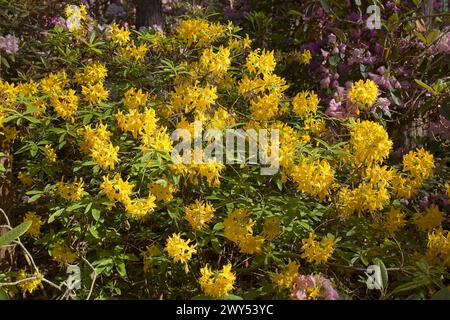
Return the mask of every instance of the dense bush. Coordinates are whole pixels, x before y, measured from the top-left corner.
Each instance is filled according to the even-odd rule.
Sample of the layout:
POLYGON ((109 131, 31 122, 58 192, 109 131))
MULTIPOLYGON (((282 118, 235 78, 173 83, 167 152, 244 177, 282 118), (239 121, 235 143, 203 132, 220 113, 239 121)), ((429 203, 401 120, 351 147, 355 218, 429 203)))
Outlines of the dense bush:
MULTIPOLYGON (((238 26, 199 19, 181 19, 166 34, 114 25, 99 25, 83 6, 67 6, 65 20, 46 32, 43 41, 26 40, 39 48, 33 54, 23 49, 32 60, 24 61, 23 71, 0 82, 1 131, 2 226, 16 234, 3 254, 9 257, 0 270, 0 294, 8 297, 100 299, 121 298, 174 299, 206 298, 285 299, 429 298, 448 294, 450 256, 448 222, 450 188, 444 140, 433 147, 434 153, 420 146, 393 157, 394 144, 386 128, 386 109, 379 109, 384 99, 400 97, 399 91, 384 88, 376 78, 373 82, 358 61, 356 71, 347 73, 348 87, 316 86, 319 65, 335 72, 349 57, 345 55, 320 56, 314 48, 305 45, 296 54, 297 79, 288 71, 290 62, 268 48, 259 48, 238 26), (208 128, 278 129, 280 134, 279 171, 274 175, 261 175, 261 165, 241 164, 225 165, 215 159, 189 164, 177 163, 171 155, 175 144, 170 135, 176 129, 185 129, 197 137, 196 120, 208 128), (370 264, 380 267, 384 287, 380 290, 367 290, 365 271, 370 264), (332 87, 339 91, 346 113, 339 116, 328 111, 332 87), (73 287, 66 272, 75 264, 81 267, 81 288, 73 287)), ((433 106, 449 96, 446 84, 426 89, 434 78, 421 79, 422 93, 433 106)), ((324 46, 346 45, 330 36, 324 46)), ((446 73, 443 64, 436 79, 446 73)), ((201 149, 191 155, 204 158, 201 149)), ((266 153, 272 145, 263 143, 266 153)), ((402 64, 391 57, 392 64, 402 64)))

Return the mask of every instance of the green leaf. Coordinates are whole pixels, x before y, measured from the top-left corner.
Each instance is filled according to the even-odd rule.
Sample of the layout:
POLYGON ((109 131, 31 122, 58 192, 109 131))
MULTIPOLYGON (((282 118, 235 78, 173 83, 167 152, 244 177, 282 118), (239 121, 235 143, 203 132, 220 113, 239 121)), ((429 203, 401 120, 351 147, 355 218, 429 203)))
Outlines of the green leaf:
POLYGON ((126 271, 125 263, 122 261, 120 261, 115 263, 117 272, 118 272, 120 276, 125 277, 126 277, 127 274, 126 271))
POLYGON ((9 231, 7 233, 0 237, 0 247, 4 245, 7 245, 27 232, 27 230, 31 227, 32 223, 32 221, 26 221, 9 231))
POLYGON ((51 214, 48 219, 48 223, 51 223, 64 212, 65 208, 61 208, 63 209, 60 209, 51 214))
POLYGON ((0 288, 0 300, 10 300, 8 295, 4 289, 0 288))
POLYGON ((450 289, 446 287, 444 287, 436 293, 431 297, 431 300, 450 300, 450 289))
POLYGON ((378 258, 376 258, 375 260, 374 258, 374 263, 380 267, 380 269, 382 280, 383 288, 387 288, 388 282, 388 273, 386 268, 382 260, 378 258))
POLYGON ((433 88, 421 81, 422 80, 415 79, 415 82, 419 85, 433 93, 434 93, 434 92, 433 88))
POLYGON ((440 35, 440 31, 436 29, 432 31, 427 35, 426 42, 427 40, 427 45, 431 45, 432 44, 438 39, 440 35))
POLYGON ((391 294, 394 294, 406 291, 408 291, 421 287, 425 286, 430 284, 430 280, 426 278, 419 278, 419 279, 414 281, 403 284, 397 287, 393 290, 391 294))
POLYGON ((101 211, 98 209, 93 208, 91 211, 92 215, 94 219, 94 220, 98 221, 100 219, 101 211))
POLYGON ((416 31, 415 33, 416 37, 420 40, 425 44, 427 44, 427 39, 420 33, 416 31))
POLYGON ((328 13, 330 11, 330 7, 328 1, 326 0, 320 0, 320 2, 324 10, 324 11, 328 13))

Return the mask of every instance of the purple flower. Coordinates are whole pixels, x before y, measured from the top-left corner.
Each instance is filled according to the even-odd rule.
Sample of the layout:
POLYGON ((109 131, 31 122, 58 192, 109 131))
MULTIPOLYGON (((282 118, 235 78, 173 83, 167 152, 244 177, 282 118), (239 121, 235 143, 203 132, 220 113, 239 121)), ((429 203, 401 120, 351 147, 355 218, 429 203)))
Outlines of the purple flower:
POLYGON ((7 52, 6 53, 10 54, 14 54, 18 52, 19 48, 18 43, 16 36, 9 34, 4 37, 0 36, 0 49, 2 49, 7 52))
POLYGON ((390 100, 386 98, 382 98, 382 97, 378 99, 379 104, 382 111, 386 112, 389 111, 389 108, 391 104, 390 100))
POLYGON ((320 81, 320 83, 321 87, 326 89, 330 87, 329 86, 331 82, 331 80, 329 76, 326 77, 320 81))

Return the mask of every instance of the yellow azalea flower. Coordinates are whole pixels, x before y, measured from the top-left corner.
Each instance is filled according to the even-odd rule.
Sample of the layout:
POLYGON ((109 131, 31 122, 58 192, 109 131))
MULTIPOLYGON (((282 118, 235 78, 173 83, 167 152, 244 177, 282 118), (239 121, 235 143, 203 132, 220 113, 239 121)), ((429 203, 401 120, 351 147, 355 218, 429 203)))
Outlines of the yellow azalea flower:
POLYGON ((250 105, 250 110, 252 115, 255 119, 260 121, 269 120, 273 118, 278 114, 279 110, 278 106, 281 98, 279 94, 273 93, 261 97, 257 100, 252 101, 250 105))
POLYGON ((56 184, 58 195, 62 197, 64 199, 70 201, 76 201, 81 199, 83 195, 84 190, 83 186, 84 186, 83 178, 78 179, 77 177, 73 182, 66 182, 66 183, 62 180, 57 182, 56 184))
POLYGON ((221 271, 213 272, 207 265, 200 269, 201 276, 199 280, 200 285, 204 293, 209 296, 215 298, 219 298, 227 295, 231 291, 233 290, 236 278, 235 273, 231 272, 232 264, 228 264, 223 266, 221 271))
POLYGON ((192 46, 201 47, 206 46, 216 41, 224 35, 226 30, 225 26, 224 26, 219 23, 213 24, 203 20, 195 19, 191 19, 187 20, 184 20, 179 23, 175 30, 175 33, 179 39, 186 43, 188 46, 192 46))
POLYGON ((131 216, 131 217, 142 221, 146 219, 151 212, 153 212, 156 205, 155 203, 156 197, 152 195, 150 195, 146 198, 132 200, 125 204, 125 206, 127 214, 131 216))
POLYGON ((71 264, 77 260, 77 255, 73 252, 65 245, 56 244, 51 251, 53 259, 62 265, 71 264))
POLYGON ((197 253, 196 245, 190 245, 191 239, 185 240, 181 238, 180 234, 173 234, 168 238, 165 249, 174 262, 179 262, 185 264, 185 272, 188 273, 189 269, 187 262, 191 259, 193 254, 197 253))
POLYGON ((131 89, 128 89, 124 96, 124 105, 129 109, 136 109, 142 106, 146 106, 148 98, 148 93, 144 93, 143 94, 142 89, 129 88, 131 89))
POLYGON ((261 234, 264 238, 268 240, 272 240, 278 236, 281 232, 281 223, 280 218, 276 216, 265 218, 263 226, 263 230, 261 234))
POLYGON ((316 236, 312 231, 307 238, 302 240, 302 252, 301 257, 305 259, 310 263, 319 264, 327 262, 329 258, 330 258, 334 251, 335 244, 333 239, 328 238, 324 237, 320 242, 316 240, 316 236))
POLYGON ((379 163, 388 157, 393 145, 393 144, 384 128, 380 124, 370 121, 364 121, 360 122, 358 121, 350 126, 351 132, 350 144, 356 165, 364 164, 369 165, 373 163, 379 163))
POLYGON ((127 27, 119 27, 115 24, 111 24, 109 28, 108 33, 113 42, 121 46, 125 45, 129 42, 130 38, 130 32, 127 27))
POLYGON ((73 114, 77 111, 78 107, 79 99, 74 90, 70 89, 65 93, 58 96, 54 96, 52 99, 52 105, 54 109, 58 115, 66 120, 73 120, 73 114))
POLYGON ((131 43, 124 47, 120 47, 118 52, 120 56, 128 60, 142 61, 149 50, 147 44, 141 44, 138 46, 132 41, 131 43))
POLYGON ((103 83, 99 82, 98 84, 92 85, 82 86, 82 93, 84 97, 85 101, 87 101, 90 105, 97 106, 101 103, 107 100, 109 94, 108 90, 104 88, 103 83))
POLYGON ((193 229, 198 230, 202 229, 213 219, 215 210, 213 206, 207 201, 205 202, 197 199, 194 203, 184 208, 185 215, 185 219, 189 222, 193 229))
POLYGON ((35 277, 35 279, 19 282, 18 285, 22 292, 23 292, 23 296, 25 297, 26 293, 32 294, 36 289, 40 287, 42 288, 42 283, 41 279, 42 275, 36 271, 33 275, 30 275, 26 274, 26 269, 21 269, 17 277, 17 281, 23 280, 29 278, 35 277))
POLYGON ((351 102, 355 104, 364 110, 370 108, 376 101, 378 97, 378 89, 376 84, 371 80, 367 79, 366 81, 362 80, 352 84, 350 91, 348 92, 348 96, 351 102))
POLYGON ((100 187, 105 193, 109 200, 116 202, 120 202, 124 204, 130 203, 130 196, 132 192, 134 185, 127 181, 129 180, 123 181, 119 174, 117 174, 110 180, 108 176, 103 176, 103 182, 100 187))
POLYGON ((291 177, 297 185, 298 191, 306 193, 312 196, 318 196, 321 201, 325 200, 329 194, 329 190, 334 180, 334 172, 327 160, 320 160, 310 161, 304 158, 299 165, 294 165, 291 169, 290 175, 291 177))
POLYGON ((293 111, 297 116, 301 117, 308 116, 310 113, 315 114, 317 110, 320 101, 316 93, 312 91, 304 91, 299 93, 294 97, 292 101, 293 107, 293 111))
POLYGON ((25 215, 22 222, 31 221, 32 223, 30 227, 27 231, 26 234, 27 234, 34 238, 39 238, 41 231, 41 227, 43 223, 41 217, 42 216, 37 215, 36 212, 32 212, 28 211, 25 215))
POLYGON ((299 61, 302 64, 308 65, 310 62, 312 58, 312 55, 310 50, 306 49, 300 54, 299 61))
POLYGON ((287 289, 291 291, 295 288, 296 284, 296 282, 299 272, 298 270, 300 266, 294 261, 289 261, 289 264, 285 267, 283 271, 279 272, 272 273, 270 274, 272 281, 276 286, 279 290, 287 289))
POLYGON ((434 264, 441 265, 446 267, 450 267, 450 233, 448 230, 444 230, 439 228, 432 232, 428 233, 428 237, 427 248, 426 256, 427 260, 434 264))
POLYGON ((52 145, 45 145, 44 150, 45 157, 51 162, 56 162, 56 158, 57 158, 56 154, 54 150, 51 146, 52 145))
POLYGON ((34 182, 32 177, 25 172, 21 171, 18 175, 18 179, 22 182, 21 183, 27 186, 29 186, 33 185, 34 182))
POLYGON ((425 213, 417 212, 414 217, 414 223, 420 231, 431 231, 435 228, 440 226, 445 219, 444 213, 440 211, 438 206, 434 205, 426 209, 425 213))
POLYGON ((77 72, 75 76, 76 81, 80 84, 87 85, 93 85, 99 82, 103 82, 107 75, 108 70, 107 69, 103 63, 97 62, 94 61, 89 63, 84 67, 83 72, 77 72))
POLYGON ((173 195, 177 190, 177 189, 173 184, 159 181, 149 182, 148 187, 149 189, 152 194, 155 195, 157 201, 168 202, 172 201, 173 199, 173 195))

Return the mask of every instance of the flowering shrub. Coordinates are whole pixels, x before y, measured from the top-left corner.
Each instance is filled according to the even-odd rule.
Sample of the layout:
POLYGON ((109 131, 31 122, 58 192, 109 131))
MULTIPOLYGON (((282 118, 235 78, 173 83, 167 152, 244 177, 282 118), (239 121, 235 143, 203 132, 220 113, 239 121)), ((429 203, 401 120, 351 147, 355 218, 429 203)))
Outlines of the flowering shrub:
MULTIPOLYGON (((229 298, 324 299, 416 296, 429 297, 449 284, 450 240, 447 222, 449 187, 442 178, 446 173, 438 158, 424 148, 412 149, 399 164, 391 160, 393 144, 383 124, 376 121, 367 112, 378 97, 379 86, 371 80, 354 81, 347 98, 359 113, 359 118, 338 119, 328 116, 317 92, 306 89, 290 94, 292 84, 276 72, 277 62, 273 51, 253 47, 250 37, 239 35, 237 26, 194 19, 181 20, 169 33, 140 32, 115 24, 100 29, 84 7, 70 6, 66 8, 67 28, 55 26, 41 45, 46 58, 36 57, 32 68, 19 80, 0 81, 1 156, 11 160, 2 165, 2 179, 8 182, 11 204, 2 208, 6 230, 18 225, 27 227, 13 241, 10 251, 23 254, 6 269, 0 271, 0 291, 9 296, 39 298, 73 297, 82 298, 229 298), (245 163, 226 165, 218 159, 187 163, 177 161, 170 155, 176 146, 170 135, 175 129, 185 129, 198 138, 195 122, 201 122, 205 129, 249 128, 279 130, 279 171, 273 175, 260 175, 260 165, 245 163), (362 277, 368 265, 378 265, 383 275, 382 289, 369 292, 362 277), (79 287, 67 279, 67 269, 74 265, 81 267, 79 287), (442 201, 433 205, 422 199, 425 192, 442 193, 442 201)), ((207 160, 202 150, 194 150, 193 157, 207 160)), ((303 63, 308 66, 312 53, 305 50, 303 63)))

